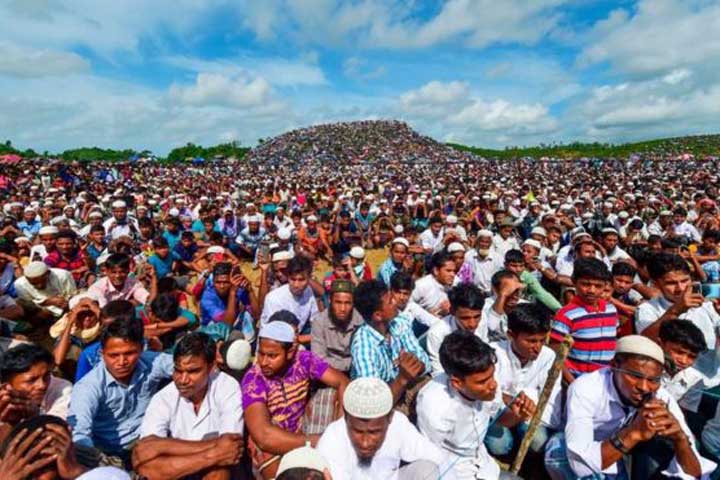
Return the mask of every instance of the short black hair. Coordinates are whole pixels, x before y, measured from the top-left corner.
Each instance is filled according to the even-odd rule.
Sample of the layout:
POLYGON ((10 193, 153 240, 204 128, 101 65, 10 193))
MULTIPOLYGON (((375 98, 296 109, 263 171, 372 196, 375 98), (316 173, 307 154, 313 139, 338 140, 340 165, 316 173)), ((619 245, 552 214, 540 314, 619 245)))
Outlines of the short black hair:
POLYGON ((482 310, 485 302, 486 296, 476 285, 472 284, 463 283, 453 287, 448 293, 448 297, 451 307, 451 311, 453 312, 460 308, 465 308, 473 310, 482 310))
POLYGON ((99 232, 105 232, 105 229, 103 225, 92 225, 89 231, 90 233, 99 232))
POLYGON ((541 333, 546 334, 550 329, 551 324, 549 315, 547 315, 547 311, 539 305, 531 303, 518 304, 514 309, 507 314, 507 329, 515 333, 537 334, 541 333))
MULTIPOLYGON (((46 426, 52 424, 61 426, 69 431, 68 423, 61 418, 53 415, 35 415, 23 420, 14 426, 7 436, 0 445, 0 458, 4 458, 11 442, 19 436, 21 432, 25 431, 24 440, 36 431, 45 429, 46 426)), ((34 440, 28 448, 29 450, 38 445, 44 437, 41 435, 34 440)), ((43 471, 48 468, 54 468, 55 464, 54 462, 42 470, 43 471)), ((40 458, 41 453, 38 453, 33 460, 40 458)))
POLYGON ((301 255, 297 255, 292 258, 288 263, 288 267, 287 272, 288 276, 299 274, 305 274, 310 275, 313 269, 313 265, 311 260, 305 256, 301 255))
POLYGON ((135 307, 129 300, 112 300, 105 305, 100 311, 100 318, 106 320, 113 321, 119 319, 130 319, 135 317, 135 307))
POLYGON ((165 237, 161 236, 157 236, 152 240, 152 244, 154 248, 169 248, 169 243, 167 239, 165 237))
POLYGON ((297 467, 286 470, 277 476, 275 480, 324 480, 324 474, 317 470, 304 467, 297 467))
POLYGON ((113 268, 118 267, 126 271, 130 271, 131 261, 130 256, 126 254, 122 253, 112 253, 107 259, 104 264, 107 269, 109 270, 113 268))
POLYGON ((665 250, 673 250, 681 247, 681 242, 677 240, 670 238, 663 238, 661 241, 661 248, 665 250))
POLYGON ((447 375, 463 378, 473 374, 485 371, 496 363, 497 359, 494 350, 472 332, 461 330, 456 330, 445 337, 440 347, 439 352, 440 362, 447 375))
POLYGON ((213 269, 213 276, 230 275, 233 267, 230 262, 220 262, 215 265, 213 269))
POLYGON ((524 263, 524 256, 521 250, 516 249, 512 249, 507 251, 505 255, 504 260, 505 265, 512 263, 524 263))
POLYGON ((671 342, 679 344, 686 348, 695 354, 699 354, 708 348, 705 338, 701 330, 695 324, 688 320, 675 319, 663 322, 659 331, 659 337, 662 342, 671 342))
POLYGON ((210 336, 203 332, 192 332, 185 335, 177 344, 173 353, 173 360, 176 361, 181 357, 191 355, 204 357, 208 364, 212 364, 215 360, 216 348, 216 343, 210 336))
POLYGON ((657 280, 661 278, 666 274, 670 272, 677 271, 685 273, 689 275, 691 273, 690 268, 685 260, 681 256, 673 254, 661 252, 653 256, 648 263, 647 267, 650 278, 654 280, 657 280))
POLYGON ((404 271, 395 271, 390 278, 390 288, 392 291, 407 290, 411 291, 414 289, 415 283, 412 275, 404 271))
POLYGON ((612 277, 619 276, 628 276, 634 278, 636 274, 636 269, 629 262, 619 261, 613 265, 612 270, 612 277))
POLYGON ((433 254, 431 258, 431 265, 432 269, 439 269, 444 265, 449 262, 454 262, 451 255, 444 251, 440 251, 433 254))
POLYGON ((194 240, 195 238, 195 236, 193 232, 188 230, 181 232, 181 239, 185 239, 194 240))
POLYGON ((433 215, 429 220, 428 224, 441 223, 443 223, 443 221, 442 217, 438 215, 433 215))
POLYGON ((378 280, 371 280, 362 282, 358 285, 353 294, 353 301, 355 308, 365 320, 370 319, 374 313, 380 309, 382 305, 382 298, 388 291, 384 283, 378 280))
POLYGON ((168 276, 157 280, 157 289, 158 293, 165 293, 172 292, 178 288, 175 278, 168 276))
POLYGON ((502 280, 510 278, 518 278, 517 274, 507 269, 503 269, 496 272, 491 278, 491 287, 497 289, 501 285, 502 280))
POLYGON ((179 311, 179 303, 176 296, 171 293, 161 293, 150 303, 150 309, 153 315, 157 317, 164 322, 169 322, 174 320, 178 317, 179 311))
POLYGON ((288 310, 283 309, 276 312, 269 316, 267 322, 279 321, 280 322, 286 323, 294 328, 299 328, 300 322, 296 315, 288 310))
POLYGON ((133 317, 129 319, 116 319, 109 324, 102 333, 100 338, 101 344, 104 347, 109 339, 114 338, 119 338, 134 343, 142 345, 144 340, 143 336, 144 332, 143 322, 139 318, 133 317))
POLYGON ((575 260, 573 267, 572 281, 576 281, 582 279, 587 279, 604 281, 608 282, 612 281, 612 276, 606 264, 597 258, 584 258, 575 260))
POLYGON ((32 366, 41 363, 46 363, 50 365, 54 365, 54 360, 52 354, 39 345, 27 343, 23 343, 15 346, 7 350, 0 358, 0 381, 6 382, 16 375, 24 373, 30 370, 32 366))
POLYGON ((56 236, 56 239, 66 238, 72 240, 73 242, 77 240, 78 236, 73 230, 60 230, 56 236))

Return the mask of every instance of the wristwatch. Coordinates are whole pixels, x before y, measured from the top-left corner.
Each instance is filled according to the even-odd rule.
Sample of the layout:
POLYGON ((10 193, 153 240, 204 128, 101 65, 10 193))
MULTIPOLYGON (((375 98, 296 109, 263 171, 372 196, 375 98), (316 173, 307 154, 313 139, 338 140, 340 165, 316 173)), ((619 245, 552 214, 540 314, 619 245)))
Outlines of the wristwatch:
POLYGON ((627 456, 630 452, 630 450, 626 448, 622 442, 619 437, 619 432, 616 432, 611 436, 609 440, 613 447, 615 448, 623 454, 627 456))

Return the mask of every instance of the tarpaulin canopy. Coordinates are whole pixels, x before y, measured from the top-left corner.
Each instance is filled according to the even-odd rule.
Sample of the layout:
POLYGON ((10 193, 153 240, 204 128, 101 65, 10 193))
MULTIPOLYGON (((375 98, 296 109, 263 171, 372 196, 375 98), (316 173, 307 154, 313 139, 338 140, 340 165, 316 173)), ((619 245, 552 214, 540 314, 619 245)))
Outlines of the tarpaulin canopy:
POLYGON ((23 158, 18 155, 14 154, 7 154, 5 155, 0 155, 0 163, 3 164, 12 164, 20 162, 23 158))

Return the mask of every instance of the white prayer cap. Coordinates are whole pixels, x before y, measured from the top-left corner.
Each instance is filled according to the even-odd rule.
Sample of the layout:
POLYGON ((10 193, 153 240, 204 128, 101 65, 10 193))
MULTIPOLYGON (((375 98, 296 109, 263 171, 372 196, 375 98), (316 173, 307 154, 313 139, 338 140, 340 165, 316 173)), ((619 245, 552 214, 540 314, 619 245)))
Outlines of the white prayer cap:
POLYGON ((77 477, 77 480, 130 480, 130 475, 124 471, 118 468, 109 466, 95 468, 77 477))
POLYGON ((171 208, 168 212, 169 216, 176 217, 178 216, 180 212, 179 211, 177 208, 171 208))
POLYGON ((39 229, 38 234, 41 235, 54 235, 59 233, 59 231, 57 227, 53 226, 44 226, 39 229))
POLYGON ((248 216, 247 221, 249 223, 260 223, 262 220, 262 216, 260 215, 250 215, 252 216, 248 216))
POLYGON ((601 233, 602 235, 613 234, 618 235, 618 231, 615 228, 609 227, 601 229, 601 233))
POLYGON ((662 348, 652 340, 642 335, 628 335, 617 340, 616 353, 625 353, 645 356, 657 361, 661 364, 664 364, 665 360, 662 348))
POLYGON ((486 229, 482 229, 478 231, 476 236, 479 238, 480 237, 491 237, 491 239, 494 235, 492 231, 486 229))
POLYGON ((40 277, 45 274, 48 270, 48 266, 44 262, 40 261, 33 261, 24 267, 23 272, 25 277, 32 278, 36 278, 40 277))
POLYGON ((202 196, 198 199, 201 201, 209 201, 209 197, 205 196, 202 196))
POLYGON ((101 212, 97 211, 92 211, 88 216, 88 218, 103 218, 103 214, 101 212))
POLYGON ((117 209, 122 208, 126 208, 127 206, 125 202, 121 200, 115 200, 111 205, 112 208, 117 209))
POLYGON ((24 209, 24 213, 36 213, 34 208, 33 208, 29 206, 24 209))
POLYGON ((144 205, 140 204, 141 205, 137 205, 136 209, 137 211, 144 210, 148 210, 148 207, 144 205))
POLYGON ((306 218, 307 223, 308 222, 317 222, 318 219, 317 218, 315 215, 311 215, 306 218))
POLYGON ((457 242, 453 242, 448 245, 447 250, 448 253, 465 252, 465 248, 461 243, 457 242))
POLYGON ((531 231, 531 235, 539 235, 544 237, 547 235, 547 231, 542 227, 534 227, 531 231))
POLYGON ((350 257, 360 260, 364 259, 366 254, 365 255, 365 250, 360 246, 355 246, 351 248, 349 253, 350 257))
POLYGON ((22 236, 18 236, 20 237, 16 237, 14 240, 15 243, 18 244, 25 242, 30 242, 30 240, 28 237, 22 236))
POLYGON ((408 240, 402 237, 398 237, 398 238, 393 239, 391 243, 394 244, 401 244, 408 248, 410 247, 408 240))
POLYGON ((148 205, 153 206, 157 205, 158 202, 156 200, 152 199, 148 200, 148 205))
POLYGON ((225 363, 230 368, 237 371, 244 370, 246 366, 250 363, 252 356, 250 343, 244 339, 237 339, 232 341, 226 351, 225 356, 225 363))
POLYGON ((277 230, 277 235, 280 240, 289 240, 291 237, 291 232, 289 229, 285 228, 281 228, 277 230))
POLYGON ((626 211, 621 211, 620 213, 619 211, 618 217, 622 219, 626 219, 629 218, 629 213, 626 211))
POLYGON ((458 222, 458 218, 454 215, 448 215, 446 218, 446 223, 451 224, 455 224, 458 222))
POLYGON ((536 240, 532 239, 528 239, 523 242, 522 246, 528 245, 537 249, 540 250, 542 249, 542 245, 536 240))
POLYGON ((280 321, 273 321, 267 323, 261 327, 257 338, 263 338, 284 343, 293 343, 295 339, 295 333, 292 327, 287 323, 280 321))
POLYGON ((380 418, 390 413, 393 407, 393 397, 389 386, 383 380, 373 377, 362 377, 354 380, 349 384, 345 391, 343 399, 343 405, 346 412, 351 416, 362 419, 373 419, 380 418))
POLYGON ((277 252, 272 255, 272 260, 273 262, 280 261, 288 261, 295 257, 294 256, 293 252, 292 252, 285 250, 283 251, 277 252))
POLYGON ((224 251, 223 247, 219 246, 212 246, 207 249, 206 253, 213 254, 220 254, 224 253, 224 251))
POLYGON ((394 232, 397 234, 401 234, 404 232, 404 228, 403 225, 396 225, 394 228, 394 232))
POLYGON ((285 454, 280 461, 276 474, 278 476, 288 470, 296 468, 303 468, 317 471, 322 473, 325 469, 329 469, 329 465, 323 456, 315 449, 311 447, 308 442, 308 445, 294 449, 285 454))

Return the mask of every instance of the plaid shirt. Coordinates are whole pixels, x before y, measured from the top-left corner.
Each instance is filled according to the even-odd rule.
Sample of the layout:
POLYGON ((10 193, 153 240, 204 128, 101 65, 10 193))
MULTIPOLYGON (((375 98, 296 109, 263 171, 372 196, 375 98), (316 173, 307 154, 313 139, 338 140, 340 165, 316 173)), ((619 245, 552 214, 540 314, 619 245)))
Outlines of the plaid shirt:
POLYGON ((49 267, 70 271, 72 273, 74 281, 78 282, 83 275, 72 271, 87 266, 85 256, 82 251, 78 250, 75 253, 71 258, 62 257, 58 250, 54 250, 48 254, 44 261, 49 267))
POLYGON ((356 332, 352 340, 351 349, 352 358, 351 373, 351 378, 368 377, 377 377, 388 383, 394 381, 399 373, 398 359, 402 350, 414 354, 425 366, 425 373, 430 372, 430 363, 428 355, 421 347, 411 328, 412 321, 401 313, 389 324, 390 339, 386 338, 368 324, 361 325, 356 332))

